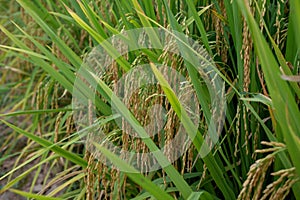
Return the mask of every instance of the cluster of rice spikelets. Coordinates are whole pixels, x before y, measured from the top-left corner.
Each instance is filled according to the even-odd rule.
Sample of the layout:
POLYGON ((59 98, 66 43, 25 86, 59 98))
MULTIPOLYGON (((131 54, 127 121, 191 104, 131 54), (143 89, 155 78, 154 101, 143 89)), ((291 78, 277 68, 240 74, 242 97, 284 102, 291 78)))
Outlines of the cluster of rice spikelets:
POLYGON ((271 147, 264 149, 260 150, 256 150, 256 153, 267 153, 268 155, 258 160, 253 164, 251 166, 247 174, 247 178, 243 184, 243 187, 238 197, 239 200, 243 199, 244 200, 248 200, 252 199, 256 200, 261 199, 270 199, 274 200, 279 199, 285 199, 294 183, 299 181, 299 176, 298 178, 295 172, 295 168, 287 169, 283 169, 276 172, 271 173, 272 176, 280 176, 271 183, 269 183, 265 188, 266 180, 265 182, 267 172, 274 161, 276 154, 284 148, 286 148, 284 144, 276 142, 262 142, 262 144, 271 147))

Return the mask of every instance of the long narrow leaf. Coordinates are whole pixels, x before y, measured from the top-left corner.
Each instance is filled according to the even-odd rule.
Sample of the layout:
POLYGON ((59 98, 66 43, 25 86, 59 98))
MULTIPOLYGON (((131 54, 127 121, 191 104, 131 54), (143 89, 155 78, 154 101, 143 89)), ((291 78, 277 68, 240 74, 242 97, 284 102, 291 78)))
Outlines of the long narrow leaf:
POLYGON ((39 137, 31 133, 25 131, 8 122, 1 120, 1 122, 2 122, 17 132, 36 142, 41 145, 48 148, 49 147, 51 151, 52 151, 63 157, 84 168, 88 167, 87 166, 87 162, 82 158, 77 155, 62 148, 54 144, 49 141, 39 137))
POLYGON ((121 159, 113 153, 108 150, 100 145, 96 143, 94 143, 97 149, 101 151, 115 166, 119 166, 120 167, 122 171, 124 171, 127 176, 136 183, 140 185, 141 186, 155 197, 158 199, 174 199, 159 187, 146 178, 135 169, 127 163, 121 159))

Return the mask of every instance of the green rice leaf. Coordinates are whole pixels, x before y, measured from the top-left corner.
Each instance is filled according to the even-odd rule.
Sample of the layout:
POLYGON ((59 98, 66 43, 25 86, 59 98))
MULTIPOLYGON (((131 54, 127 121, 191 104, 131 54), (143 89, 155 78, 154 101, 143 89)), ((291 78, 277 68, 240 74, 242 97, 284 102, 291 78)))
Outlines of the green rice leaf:
POLYGON ((45 196, 31 193, 18 190, 14 189, 10 189, 10 191, 16 194, 18 194, 24 197, 31 198, 33 198, 37 200, 62 200, 62 198, 50 197, 45 196))
POLYGON ((2 122, 17 132, 23 135, 32 140, 56 153, 61 156, 82 167, 85 168, 87 167, 87 163, 84 159, 80 157, 76 154, 61 148, 55 144, 54 144, 47 140, 39 137, 31 133, 25 131, 8 122, 1 120, 1 122, 2 122))
POLYGON ((119 167, 131 180, 138 184, 154 196, 155 198, 160 199, 173 199, 173 198, 159 187, 153 183, 148 179, 141 174, 135 169, 127 163, 121 159, 113 153, 108 150, 100 145, 96 143, 94 143, 97 149, 101 151, 114 165, 119 167))

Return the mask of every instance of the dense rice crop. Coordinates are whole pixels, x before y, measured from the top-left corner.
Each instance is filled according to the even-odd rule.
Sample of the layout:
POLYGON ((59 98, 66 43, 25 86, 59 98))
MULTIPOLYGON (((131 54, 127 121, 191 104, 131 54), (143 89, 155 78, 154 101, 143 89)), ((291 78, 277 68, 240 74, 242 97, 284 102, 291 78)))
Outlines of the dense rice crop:
POLYGON ((285 1, 259 0, 93 0, 20 0, 14 1, 0 0, 0 153, 0 199, 182 199, 300 199, 300 159, 299 64, 300 2, 296 0, 285 1))

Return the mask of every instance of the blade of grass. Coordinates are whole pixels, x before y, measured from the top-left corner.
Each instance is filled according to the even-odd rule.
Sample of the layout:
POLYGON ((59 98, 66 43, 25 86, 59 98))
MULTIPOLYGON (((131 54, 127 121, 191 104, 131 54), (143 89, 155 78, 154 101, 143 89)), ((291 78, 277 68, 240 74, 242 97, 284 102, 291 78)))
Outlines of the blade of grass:
POLYGON ((299 52, 300 48, 296 45, 295 46, 295 42, 297 35, 296 31, 294 26, 298 26, 297 24, 292 21, 294 21, 293 16, 293 14, 295 13, 291 12, 289 14, 289 20, 288 29, 287 40, 285 56, 286 56, 286 60, 290 62, 294 66, 296 66, 297 59, 300 51, 299 52))
POLYGON ((95 12, 91 9, 86 0, 82 0, 84 1, 77 1, 81 9, 87 17, 91 23, 94 27, 97 32, 105 39, 108 37, 104 30, 97 19, 100 16, 97 16, 95 12))
POLYGON ((109 51, 109 55, 113 56, 113 57, 120 65, 125 71, 128 71, 130 69, 130 65, 119 53, 116 49, 112 47, 112 46, 104 37, 99 34, 81 19, 77 14, 73 12, 70 8, 66 7, 69 13, 75 21, 93 37, 97 42, 103 46, 108 53, 109 51))
POLYGON ((31 198, 33 198, 37 200, 62 200, 62 198, 51 197, 43 196, 44 195, 39 195, 35 194, 22 191, 14 189, 10 189, 10 191, 16 194, 18 194, 24 197, 31 198))
POLYGON ((2 122, 17 132, 36 142, 44 147, 48 148, 52 151, 63 157, 84 168, 88 167, 87 166, 87 162, 84 159, 80 157, 76 154, 68 151, 52 143, 45 139, 39 137, 31 133, 25 131, 21 129, 10 123, 3 120, 0 120, 2 122))
POLYGON ((47 57, 40 54, 36 53, 35 52, 24 49, 18 48, 13 47, 4 45, 0 45, 0 48, 3 48, 11 50, 18 52, 27 54, 28 55, 32 56, 46 60, 48 60, 48 58, 47 57))
POLYGON ((74 177, 73 177, 69 180, 65 182, 59 186, 57 187, 52 191, 47 195, 53 196, 57 194, 59 192, 65 189, 69 185, 84 178, 86 175, 85 173, 81 173, 79 174, 74 177))
MULTIPOLYGON (((193 15, 187 19, 185 24, 186 25, 182 27, 182 31, 186 30, 186 28, 190 26, 192 23, 196 21, 195 17, 193 15)), ((211 8, 212 5, 209 5, 204 7, 195 14, 199 17, 198 18, 200 18, 200 16, 206 12, 209 8, 211 8)), ((207 41, 208 43, 208 39, 206 33, 205 35, 207 39, 207 41)), ((202 24, 204 26, 202 22, 203 21, 200 21, 202 24)), ((200 33, 200 30, 199 31, 200 33)))
MULTIPOLYGON (((186 2, 193 17, 193 19, 194 19, 199 31, 200 32, 202 41, 205 47, 209 53, 210 56, 214 55, 213 54, 211 49, 209 45, 209 43, 204 26, 201 19, 200 18, 197 12, 194 4, 193 1, 188 0, 184 1, 186 2)), ((211 6, 207 6, 206 9, 207 9, 211 6)))
POLYGON ((0 114, 0 117, 8 117, 21 115, 38 114, 52 113, 59 112, 67 111, 71 111, 74 109, 65 108, 61 108, 59 109, 49 109, 33 110, 25 110, 13 112, 8 113, 0 114))
POLYGON ((294 28, 295 35, 296 37, 294 38, 296 41, 298 48, 297 48, 299 51, 300 47, 300 37, 299 39, 298 35, 300 32, 300 25, 299 27, 300 21, 300 14, 299 16, 300 8, 300 1, 298 0, 290 0, 290 8, 291 16, 290 16, 292 21, 294 24, 293 28, 294 28))
POLYGON ((94 143, 97 149, 101 151, 107 158, 111 160, 112 163, 116 166, 120 166, 122 171, 133 181, 142 187, 158 199, 173 199, 173 198, 159 187, 153 183, 148 179, 141 174, 135 169, 117 156, 116 155, 100 145, 96 143, 94 143))
MULTIPOLYGON (((140 19, 143 25, 143 27, 153 27, 148 19, 149 18, 144 17, 145 15, 142 9, 137 0, 132 0, 133 4, 135 8, 138 12, 137 12, 140 19)), ((150 40, 154 46, 163 48, 161 44, 159 37, 158 39, 158 35, 155 31, 155 29, 146 29, 148 35, 150 39, 150 40)))
MULTIPOLYGON (((14 185, 23 179, 34 170, 41 165, 51 161, 52 160, 58 158, 58 155, 53 155, 41 161, 34 166, 33 166, 21 174, 19 175, 15 178, 7 183, 4 187, 0 189, 0 194, 4 193, 6 191, 12 187, 14 185)), ((9 175, 13 173, 17 170, 24 166, 35 159, 39 157, 39 155, 41 155, 45 153, 49 149, 46 149, 42 151, 37 153, 34 157, 34 159, 29 159, 31 160, 26 163, 22 163, 22 165, 15 168, 8 173, 1 177, 1 180, 9 175)))
POLYGON ((205 191, 202 191, 198 192, 193 192, 189 197, 187 200, 214 200, 214 197, 209 193, 205 191))
POLYGON ((241 13, 240 13, 238 8, 237 1, 225 0, 224 2, 226 10, 226 12, 228 16, 228 20, 230 32, 232 35, 233 40, 234 44, 234 50, 236 55, 237 69, 235 67, 234 70, 238 76, 238 87, 240 91, 243 91, 243 82, 244 72, 243 61, 240 55, 240 53, 242 49, 242 18, 241 13))

